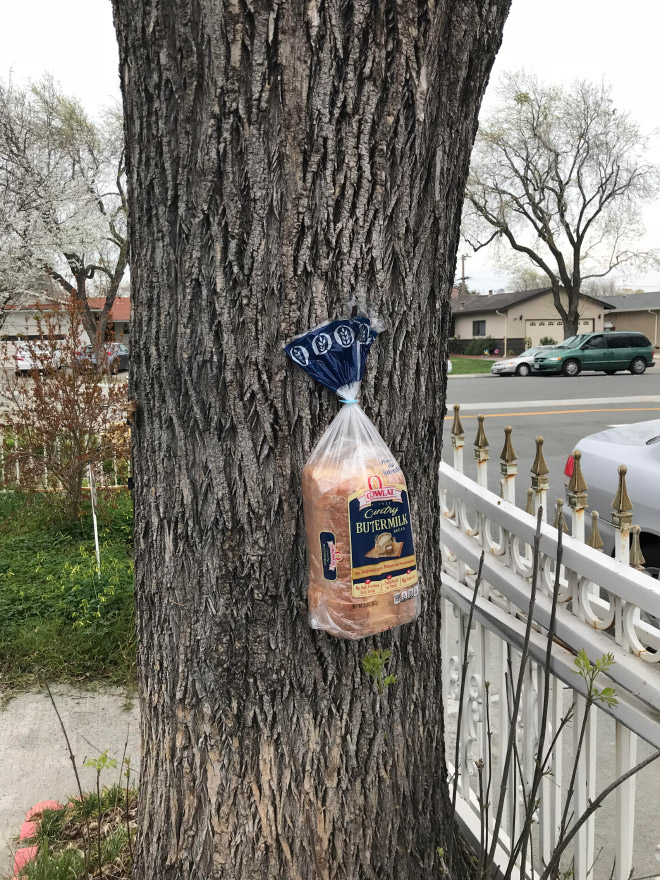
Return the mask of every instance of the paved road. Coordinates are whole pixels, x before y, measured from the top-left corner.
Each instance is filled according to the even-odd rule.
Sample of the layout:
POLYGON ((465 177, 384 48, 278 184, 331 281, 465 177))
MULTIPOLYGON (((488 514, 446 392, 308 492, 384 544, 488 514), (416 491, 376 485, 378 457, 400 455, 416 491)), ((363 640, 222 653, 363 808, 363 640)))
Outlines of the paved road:
MULTIPOLYGON (((654 369, 639 377, 623 373, 608 377, 601 374, 583 374, 574 378, 556 377, 506 378, 487 375, 477 378, 453 378, 448 383, 448 414, 445 420, 443 459, 452 463, 451 432, 453 403, 460 403, 466 443, 465 452, 466 474, 475 474, 472 449, 477 430, 477 414, 482 413, 486 416, 485 429, 490 444, 489 489, 499 493, 499 457, 504 441, 504 425, 512 425, 514 447, 519 457, 517 488, 517 503, 524 504, 527 489, 531 486, 530 470, 535 456, 535 436, 544 436, 544 454, 550 470, 550 499, 565 497, 563 472, 567 457, 583 437, 616 424, 625 424, 660 418, 660 368, 655 375, 654 369)), ((612 498, 617 489, 612 486, 612 498)))

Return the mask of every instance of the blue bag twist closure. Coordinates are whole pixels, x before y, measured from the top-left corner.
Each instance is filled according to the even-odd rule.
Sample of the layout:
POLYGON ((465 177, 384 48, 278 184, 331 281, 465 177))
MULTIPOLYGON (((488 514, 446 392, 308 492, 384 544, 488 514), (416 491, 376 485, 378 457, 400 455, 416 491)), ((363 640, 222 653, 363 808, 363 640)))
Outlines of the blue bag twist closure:
POLYGON ((364 374, 368 352, 379 331, 373 326, 369 317, 360 316, 350 319, 328 322, 295 338, 285 346, 286 353, 315 380, 338 395, 345 403, 355 403, 357 399, 357 390, 364 374), (356 396, 351 396, 354 389, 356 396))
POLYGON ((413 621, 420 613, 420 592, 407 485, 400 467, 377 430, 357 403, 360 382, 364 374, 368 352, 383 326, 364 315, 349 319, 328 322, 293 339, 284 347, 291 359, 322 385, 336 393, 344 404, 305 464, 302 477, 309 575, 308 594, 309 625, 342 638, 358 639, 413 621))

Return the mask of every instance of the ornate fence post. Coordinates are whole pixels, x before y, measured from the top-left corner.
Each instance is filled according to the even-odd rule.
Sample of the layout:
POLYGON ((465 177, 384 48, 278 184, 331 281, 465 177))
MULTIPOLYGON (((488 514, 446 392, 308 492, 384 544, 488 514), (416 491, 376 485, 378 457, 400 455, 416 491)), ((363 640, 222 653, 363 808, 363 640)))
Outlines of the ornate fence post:
MULTIPOLYGON (((596 763, 596 733, 597 719, 592 712, 587 721, 583 749, 578 766, 574 799, 576 815, 580 815, 586 808, 588 803, 595 795, 596 763)), ((573 472, 567 488, 568 503, 572 511, 572 537, 581 542, 585 543, 585 516, 588 499, 588 487, 581 471, 581 452, 576 449, 573 454, 574 460, 573 472)), ((594 817, 592 817, 576 838, 576 876, 587 876, 593 859, 594 849, 594 817)), ((574 693, 574 746, 577 747, 578 735, 587 707, 586 698, 579 694, 574 693)), ((568 577, 571 596, 573 613, 581 619, 585 619, 580 606, 578 575, 570 570, 568 577)))
POLYGON ((487 475, 487 468, 489 457, 489 443, 485 433, 484 424, 484 415, 481 414, 477 416, 479 425, 477 435, 474 444, 474 456, 477 463, 477 483, 484 488, 488 488, 487 475))
POLYGON ((543 520, 547 522, 547 492, 549 484, 548 476, 549 470, 543 454, 543 446, 544 440, 542 436, 537 436, 536 441, 536 454, 534 462, 531 469, 532 477, 532 488, 535 494, 535 504, 534 513, 538 513, 539 507, 543 507, 543 520))
POLYGON ((574 467, 572 475, 567 488, 567 492, 569 505, 572 511, 572 536, 578 540, 584 542, 585 540, 585 513, 587 508, 588 488, 581 471, 581 453, 577 448, 574 452, 574 467))
POLYGON ((463 462, 464 430, 460 418, 460 404, 454 404, 454 418, 451 431, 451 441, 453 449, 453 466, 459 473, 463 473, 463 462))
POLYGON ((592 511, 591 517, 592 519, 592 525, 589 537, 586 542, 588 546, 599 551, 602 551, 604 544, 601 537, 598 524, 599 516, 598 511, 592 511))
MULTIPOLYGON (((635 775, 616 789, 616 842, 618 857, 615 869, 615 880, 627 880, 632 871, 633 858, 635 788, 635 775)), ((615 560, 626 566, 630 564, 630 535, 632 524, 632 503, 627 492, 626 479, 627 468, 622 464, 618 469, 619 480, 617 492, 612 504, 612 522, 615 532, 615 560)), ((622 776, 636 764, 637 736, 617 720, 616 725, 616 777, 622 776)), ((624 626, 624 601, 617 597, 615 617, 615 640, 625 648, 630 649, 624 626)))
POLYGON ((505 432, 505 442, 500 457, 500 468, 502 476, 502 495, 503 499, 515 505, 515 478, 517 474, 517 456, 513 447, 511 438, 512 430, 512 426, 506 426, 504 430, 505 432))
POLYGON ((645 569, 645 560, 641 550, 640 539, 640 535, 641 529, 639 525, 634 525, 632 528, 632 541, 630 551, 630 565, 637 570, 642 571, 645 569))

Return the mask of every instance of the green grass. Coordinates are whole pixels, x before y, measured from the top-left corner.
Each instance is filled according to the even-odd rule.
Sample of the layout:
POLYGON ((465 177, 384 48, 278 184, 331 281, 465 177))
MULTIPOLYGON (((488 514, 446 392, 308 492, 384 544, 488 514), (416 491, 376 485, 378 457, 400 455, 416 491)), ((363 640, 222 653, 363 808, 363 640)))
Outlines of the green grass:
POLYGON ((42 681, 103 681, 125 685, 133 684, 135 673, 131 497, 127 493, 121 494, 111 503, 102 503, 99 512, 99 538, 101 546, 101 577, 97 576, 91 515, 87 509, 79 522, 72 524, 63 520, 56 497, 30 497, 4 492, 0 497, 0 687, 5 691, 11 687, 35 685, 42 681))
POLYGON ((490 373, 491 366, 496 358, 472 358, 450 355, 450 359, 453 366, 452 375, 460 375, 475 374, 490 373))

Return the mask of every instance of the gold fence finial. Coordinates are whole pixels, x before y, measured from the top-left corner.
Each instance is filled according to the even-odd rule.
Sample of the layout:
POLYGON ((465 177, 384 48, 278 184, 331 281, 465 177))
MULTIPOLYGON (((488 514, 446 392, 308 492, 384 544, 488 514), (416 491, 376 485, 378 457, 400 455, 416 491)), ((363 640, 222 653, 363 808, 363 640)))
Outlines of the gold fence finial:
POLYGON ((543 448, 544 438, 541 436, 536 436, 536 455, 531 470, 531 472, 534 476, 539 477, 545 476, 549 473, 549 469, 545 460, 543 453, 543 448))
POLYGON ((482 413, 477 416, 479 425, 477 436, 474 443, 475 449, 479 449, 481 450, 488 449, 489 443, 484 430, 484 421, 485 417, 482 413))
POLYGON ((574 466, 573 473, 567 487, 568 493, 579 494, 585 493, 588 491, 588 487, 581 470, 581 452, 577 449, 573 452, 574 462, 574 466))
POLYGON ((513 447, 511 438, 512 430, 512 426, 507 426, 504 428, 505 434, 505 442, 500 457, 503 463, 510 464, 517 462, 517 456, 513 447))
POLYGON ((454 413, 454 418, 451 431, 451 435, 454 437, 464 437, 464 430, 460 418, 460 405, 457 403, 453 405, 454 413))
POLYGON ((600 534, 598 525, 599 515, 597 511, 592 511, 591 517, 592 519, 592 525, 591 532, 587 540, 586 544, 596 550, 602 550, 604 545, 600 534))
POLYGON ((555 520, 553 524, 553 528, 558 528, 561 520, 562 526, 562 531, 568 535, 568 530, 565 518, 563 512, 563 508, 564 502, 562 498, 557 498, 556 503, 556 511, 555 520))
POLYGON ((531 487, 527 491, 526 513, 533 516, 535 514, 534 505, 534 491, 531 487))
POLYGON ((628 514, 634 508, 628 495, 626 483, 627 466, 621 465, 618 469, 619 478, 618 489, 615 497, 612 503, 612 508, 615 513, 621 515, 628 514))
POLYGON ((632 543, 630 551, 629 561, 631 566, 638 570, 644 570, 645 566, 645 560, 641 550, 640 539, 640 535, 641 529, 639 525, 634 525, 632 529, 632 543))

